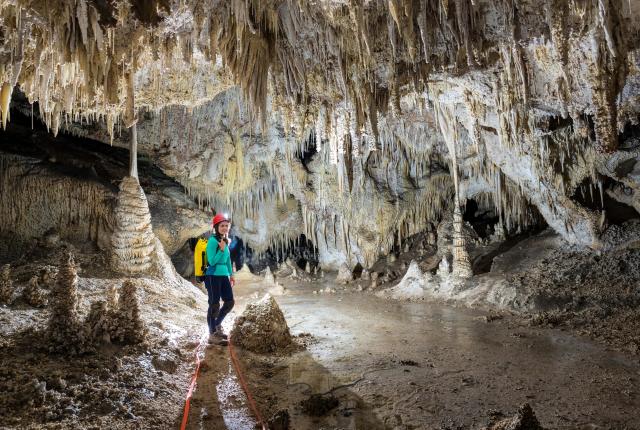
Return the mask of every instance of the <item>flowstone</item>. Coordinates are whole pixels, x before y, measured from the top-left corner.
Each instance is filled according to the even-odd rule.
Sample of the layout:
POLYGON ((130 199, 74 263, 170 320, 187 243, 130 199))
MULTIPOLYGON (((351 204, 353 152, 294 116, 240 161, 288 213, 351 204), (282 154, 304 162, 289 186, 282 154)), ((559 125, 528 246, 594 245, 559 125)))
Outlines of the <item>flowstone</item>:
POLYGON ((240 347, 253 352, 262 354, 273 353, 285 353, 291 351, 294 345, 289 329, 283 314, 274 298, 270 294, 266 294, 260 301, 248 305, 242 315, 238 317, 231 332, 231 339, 234 344, 240 347))

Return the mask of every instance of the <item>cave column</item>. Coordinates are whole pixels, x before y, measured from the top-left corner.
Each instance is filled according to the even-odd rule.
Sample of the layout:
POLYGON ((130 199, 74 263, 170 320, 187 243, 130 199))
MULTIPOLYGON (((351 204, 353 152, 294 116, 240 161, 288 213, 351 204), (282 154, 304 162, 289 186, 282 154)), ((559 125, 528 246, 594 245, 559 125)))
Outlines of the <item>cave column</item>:
POLYGON ((453 170, 455 192, 453 216, 453 226, 452 249, 453 263, 452 271, 453 275, 459 278, 471 278, 473 275, 470 259, 466 246, 466 238, 464 232, 464 222, 461 208, 459 179, 458 172, 457 159, 454 148, 452 152, 453 170))
POLYGON ((134 74, 132 70, 127 77, 127 100, 125 118, 126 123, 130 130, 130 153, 129 176, 138 179, 137 156, 137 117, 135 114, 134 87, 133 78, 134 80, 134 74))
POLYGON ((463 218, 459 203, 456 196, 456 201, 454 206, 453 221, 453 237, 452 243, 453 265, 452 273, 459 278, 471 278, 473 274, 469 255, 466 246, 466 240, 463 227, 463 218))
POLYGON ((456 147, 456 142, 458 137, 457 130, 457 123, 453 109, 449 106, 438 103, 435 103, 437 121, 449 151, 452 161, 452 170, 454 182, 455 193, 453 213, 453 229, 452 248, 451 252, 453 258, 452 273, 455 277, 464 279, 473 277, 473 274, 470 259, 466 246, 466 238, 464 234, 464 225, 461 207, 461 198, 456 147))
POLYGON ((135 114, 133 76, 133 70, 127 74, 127 102, 125 116, 125 121, 131 132, 129 175, 121 181, 115 211, 115 226, 112 238, 113 253, 112 262, 115 269, 122 273, 131 275, 138 274, 147 274, 154 269, 154 258, 157 240, 152 229, 151 218, 147 198, 139 183, 137 164, 137 131, 136 126, 137 118, 135 114))

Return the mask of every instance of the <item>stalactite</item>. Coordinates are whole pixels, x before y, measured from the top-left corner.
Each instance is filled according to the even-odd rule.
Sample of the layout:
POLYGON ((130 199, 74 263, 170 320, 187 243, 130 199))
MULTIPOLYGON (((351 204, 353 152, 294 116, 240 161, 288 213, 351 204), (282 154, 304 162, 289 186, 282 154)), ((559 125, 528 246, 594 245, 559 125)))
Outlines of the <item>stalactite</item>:
POLYGON ((127 92, 125 118, 126 123, 125 126, 130 130, 130 142, 129 149, 130 155, 129 170, 129 176, 138 179, 137 152, 137 119, 134 96, 135 92, 134 89, 133 72, 129 72, 127 75, 127 92))
MULTIPOLYGON (((408 200, 406 209, 390 209, 383 203, 374 203, 375 211, 395 218, 393 234, 399 242, 442 214, 442 197, 451 195, 451 186, 430 190, 424 179, 430 166, 422 147, 437 146, 430 103, 435 103, 436 116, 442 114, 434 81, 443 82, 452 109, 468 108, 470 120, 452 119, 434 124, 444 137, 463 129, 466 135, 446 143, 453 161, 454 189, 465 178, 482 178, 495 191, 487 197, 507 226, 520 225, 531 217, 525 184, 505 177, 486 157, 481 135, 495 128, 502 146, 531 154, 537 175, 566 196, 590 173, 580 166, 592 161, 593 155, 573 139, 561 140, 562 131, 541 131, 535 123, 547 107, 540 103, 532 56, 545 55, 547 41, 530 41, 533 36, 520 27, 521 15, 529 6, 506 0, 487 5, 461 0, 390 0, 382 3, 355 1, 348 5, 322 2, 277 2, 253 0, 226 1, 209 10, 198 2, 183 1, 179 10, 145 14, 125 3, 114 5, 112 18, 102 21, 93 2, 52 3, 47 10, 37 2, 22 10, 17 2, 5 4, 0 11, 11 64, 0 67, 0 109, 5 120, 15 81, 30 101, 38 101, 42 118, 54 133, 73 122, 104 121, 109 134, 132 124, 133 99, 138 107, 158 112, 162 106, 172 103, 194 106, 231 87, 234 79, 249 105, 247 111, 232 113, 251 122, 260 116, 264 126, 272 113, 282 125, 286 141, 260 177, 248 168, 242 134, 229 133, 229 142, 235 153, 224 167, 223 191, 213 191, 186 174, 180 178, 200 205, 207 203, 228 207, 239 217, 254 218, 266 207, 295 199, 301 202, 305 234, 317 244, 322 231, 335 231, 332 240, 348 253, 359 240, 356 230, 339 227, 363 216, 354 208, 372 183, 369 173, 375 158, 381 174, 374 182, 393 200, 401 197, 405 181, 434 199, 428 202, 408 200), (295 158, 308 149, 305 138, 312 128, 314 133, 318 162, 327 173, 301 173, 295 158), (196 100, 189 95, 204 68, 220 78, 196 100), (166 95, 170 75, 180 75, 178 81, 186 85, 166 95), (300 185, 312 180, 317 199, 308 198, 300 185), (483 73, 482 85, 458 85, 477 73, 483 73), (456 152, 467 158, 473 149, 480 160, 458 162, 456 152), (449 122, 453 129, 443 133, 442 122, 449 122), (454 101, 461 92, 478 92, 454 101), (387 24, 385 35, 376 34, 387 24), (24 61, 23 71, 13 72, 24 61)), ((546 92, 554 95, 548 110, 558 109, 563 117, 571 111, 574 133, 588 142, 589 129, 568 106, 575 83, 567 64, 573 57, 569 49, 592 37, 592 51, 583 46, 589 72, 585 77, 592 92, 596 138, 604 151, 617 149, 618 100, 627 74, 627 51, 622 35, 627 25, 620 0, 552 1, 541 16, 548 21, 556 63, 561 63, 556 82, 544 83, 546 92)), ((283 234, 274 234, 271 242, 281 254, 289 241, 283 234)), ((197 145, 188 126, 183 136, 187 150, 197 145)), ((458 208, 466 196, 457 191, 454 195, 458 208)), ((393 245, 375 237, 384 252, 393 245)), ((22 210, 7 206, 13 217, 22 210)), ((167 128, 161 117, 159 127, 167 128)), ((135 140, 135 126, 130 135, 135 140)))

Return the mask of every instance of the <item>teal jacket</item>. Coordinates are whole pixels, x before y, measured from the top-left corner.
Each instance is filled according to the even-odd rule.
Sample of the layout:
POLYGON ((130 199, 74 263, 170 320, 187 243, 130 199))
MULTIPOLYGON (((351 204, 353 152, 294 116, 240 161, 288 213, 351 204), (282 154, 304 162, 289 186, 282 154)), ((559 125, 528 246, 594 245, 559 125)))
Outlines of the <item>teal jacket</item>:
POLYGON ((224 251, 220 251, 215 235, 212 235, 209 239, 207 244, 206 251, 207 260, 209 265, 205 271, 205 275, 224 276, 233 276, 229 246, 227 245, 224 251))

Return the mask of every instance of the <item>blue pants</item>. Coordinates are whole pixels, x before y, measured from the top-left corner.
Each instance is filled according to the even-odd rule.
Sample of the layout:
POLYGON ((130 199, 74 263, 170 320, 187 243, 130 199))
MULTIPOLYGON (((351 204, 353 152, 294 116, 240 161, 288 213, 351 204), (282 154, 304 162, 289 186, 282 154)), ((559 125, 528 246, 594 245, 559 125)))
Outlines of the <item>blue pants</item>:
POLYGON ((208 304, 207 321, 210 333, 214 332, 217 325, 220 325, 225 317, 235 304, 231 284, 228 276, 221 276, 207 275, 205 278, 205 284, 208 295, 208 304), (221 298, 223 302, 222 308, 220 308, 220 302, 221 298))

